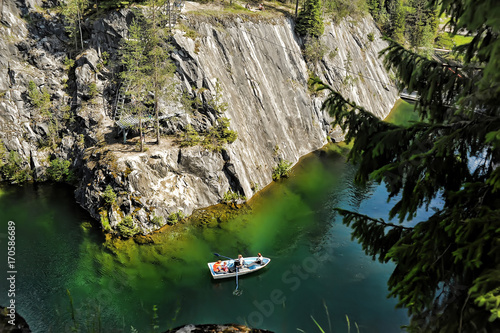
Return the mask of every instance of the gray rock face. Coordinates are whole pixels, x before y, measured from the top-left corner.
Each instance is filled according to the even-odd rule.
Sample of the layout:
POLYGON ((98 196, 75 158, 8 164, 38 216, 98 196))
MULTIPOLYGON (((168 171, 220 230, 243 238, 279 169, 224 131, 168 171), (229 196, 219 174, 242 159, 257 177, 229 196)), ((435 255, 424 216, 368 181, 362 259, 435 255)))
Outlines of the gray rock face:
POLYGON ((0 137, 7 151, 17 151, 25 166, 31 169, 38 180, 43 180, 50 158, 70 159, 80 181, 75 193, 76 200, 97 219, 105 216, 111 227, 117 227, 125 215, 133 215, 135 227, 147 233, 159 227, 150 221, 155 217, 163 217, 163 222, 172 213, 180 211, 187 215, 197 209, 217 203, 229 189, 251 198, 254 187, 262 188, 271 182, 272 169, 283 159, 296 163, 300 157, 324 145, 328 136, 342 141, 342 134, 330 126, 331 118, 320 108, 324 96, 311 95, 307 85, 310 70, 318 73, 321 78, 352 100, 382 117, 387 115, 398 95, 376 54, 385 46, 374 23, 368 17, 354 24, 346 21, 338 25, 327 25, 321 41, 329 50, 316 65, 306 64, 301 49, 303 41, 293 33, 293 22, 284 18, 268 22, 253 22, 235 17, 215 23, 206 18, 187 14, 184 24, 197 32, 198 36, 193 40, 179 30, 174 30, 174 51, 171 56, 177 67, 178 91, 200 100, 204 107, 192 113, 183 109, 180 103, 161 101, 163 114, 168 117, 162 121, 164 135, 177 134, 189 124, 199 130, 205 130, 216 124, 219 117, 231 118, 230 128, 238 133, 238 139, 220 152, 213 152, 201 147, 181 148, 172 138, 164 139, 162 146, 148 145, 150 149, 143 153, 109 144, 116 133, 113 122, 113 106, 118 89, 111 66, 104 66, 103 53, 108 52, 110 61, 118 65, 118 49, 134 17, 132 11, 121 9, 84 26, 92 38, 85 43, 88 47, 76 56, 66 53, 68 41, 60 17, 53 12, 39 13, 28 3, 27 7, 17 8, 10 4, 4 11, 5 23, 0 32, 0 137), (38 89, 50 93, 52 117, 39 112, 31 103, 27 89, 29 81, 33 81, 38 89), (104 211, 102 195, 109 184, 117 195, 116 203, 104 211), (223 114, 218 114, 212 106, 217 94, 217 83, 222 91, 222 102, 228 103, 223 114), (19 13, 28 13, 38 20, 36 24, 28 24, 19 18, 19 13), (75 59, 75 65, 69 69, 63 65, 66 57, 75 59), (40 146, 50 138, 53 144, 51 150, 40 146), (65 126, 58 128, 54 139, 54 119, 65 126), (368 41, 368 33, 374 33, 375 41, 368 41))
MULTIPOLYGON (((173 56, 178 66, 185 89, 196 88, 206 88, 214 95, 216 79, 220 82, 228 107, 225 116, 231 119, 231 129, 238 132, 238 140, 227 147, 227 154, 231 162, 233 178, 237 178, 246 197, 252 197, 252 185, 257 184, 264 186, 271 182, 272 169, 281 158, 295 163, 302 156, 325 145, 327 134, 342 141, 342 134, 331 128, 329 116, 320 109, 324 96, 312 97, 307 88, 308 67, 302 55, 299 38, 293 33, 293 22, 283 19, 273 23, 261 23, 247 22, 237 19, 223 23, 224 29, 194 17, 188 17, 187 23, 201 35, 195 40, 186 37, 179 31, 174 36, 179 50, 173 56)), ((321 78, 349 98, 381 117, 387 116, 397 97, 397 93, 378 58, 378 53, 385 45, 373 21, 366 18, 356 24, 344 22, 337 26, 331 24, 327 25, 322 41, 333 54, 324 56, 316 71, 321 78), (371 43, 366 36, 372 32, 376 39, 371 43), (348 74, 352 79, 345 79, 348 74)))

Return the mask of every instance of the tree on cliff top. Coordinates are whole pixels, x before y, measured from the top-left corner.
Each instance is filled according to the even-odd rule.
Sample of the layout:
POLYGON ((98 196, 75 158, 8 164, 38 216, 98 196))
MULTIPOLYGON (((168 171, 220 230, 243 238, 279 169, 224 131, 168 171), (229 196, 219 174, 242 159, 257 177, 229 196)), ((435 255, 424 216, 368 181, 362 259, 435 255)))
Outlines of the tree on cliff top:
MULTIPOLYGON (((175 66, 169 58, 170 45, 166 42, 168 35, 162 25, 165 20, 161 2, 157 0, 151 0, 145 17, 135 20, 129 30, 129 37, 124 42, 121 52, 122 62, 125 66, 125 70, 120 75, 128 87, 127 93, 133 101, 130 106, 133 113, 139 115, 140 138, 142 135, 142 119, 147 111, 146 104, 154 105, 152 112, 155 117, 155 131, 157 143, 160 143, 160 130, 159 125, 160 109, 159 100, 170 100, 174 97, 175 85, 173 78, 175 71, 175 66)), ((141 139, 141 151, 143 150, 141 139)))
POLYGON ((338 209, 346 224, 353 227, 353 235, 362 245, 366 253, 383 262, 393 261, 396 266, 388 282, 390 296, 399 297, 398 306, 407 308, 412 318, 408 331, 416 332, 497 332, 500 325, 500 42, 500 7, 487 0, 430 0, 431 4, 451 16, 451 25, 457 30, 462 28, 475 33, 472 42, 455 50, 464 56, 464 63, 443 63, 420 56, 389 40, 389 47, 382 51, 387 68, 394 70, 402 85, 410 91, 417 91, 420 98, 415 110, 423 121, 406 126, 398 126, 382 121, 316 79, 319 90, 326 89, 330 94, 322 105, 334 118, 333 124, 338 125, 346 132, 346 142, 355 141, 348 159, 359 166, 355 179, 360 185, 372 181, 385 183, 390 197, 397 200, 390 212, 390 218, 398 217, 400 223, 390 223, 378 218, 338 209), (420 207, 428 208, 435 197, 442 197, 443 206, 435 209, 431 217, 412 226, 402 223, 413 218, 420 207))
POLYGON ((136 115, 139 119, 140 152, 143 152, 143 133, 142 122, 146 109, 144 102, 148 97, 148 89, 150 81, 146 74, 150 69, 150 63, 146 57, 145 46, 143 40, 144 31, 139 22, 134 21, 130 27, 128 37, 124 42, 121 52, 121 60, 126 69, 121 73, 121 77, 125 83, 127 87, 126 95, 132 100, 129 104, 129 108, 131 113, 136 115))
POLYGON ((79 35, 80 37, 80 44, 82 51, 84 47, 83 43, 82 24, 84 13, 87 8, 89 4, 89 0, 66 0, 61 2, 62 15, 64 15, 66 24, 66 30, 71 38, 74 38, 75 44, 75 48, 78 48, 78 43, 77 41, 79 35))
POLYGON ((172 79, 175 72, 175 66, 170 59, 169 51, 171 47, 166 41, 168 35, 165 26, 165 22, 170 22, 170 18, 167 21, 166 14, 162 9, 165 4, 165 0, 150 0, 148 2, 150 9, 146 18, 148 29, 146 34, 147 38, 147 45, 146 49, 148 58, 151 63, 149 74, 151 81, 151 89, 153 93, 153 103, 154 107, 156 143, 160 144, 159 105, 160 99, 172 99, 175 89, 174 84, 172 79))
POLYGON ((295 27, 295 31, 299 34, 303 36, 309 35, 314 37, 318 37, 322 35, 324 31, 324 26, 321 11, 321 0, 306 0, 305 5, 299 13, 295 27))

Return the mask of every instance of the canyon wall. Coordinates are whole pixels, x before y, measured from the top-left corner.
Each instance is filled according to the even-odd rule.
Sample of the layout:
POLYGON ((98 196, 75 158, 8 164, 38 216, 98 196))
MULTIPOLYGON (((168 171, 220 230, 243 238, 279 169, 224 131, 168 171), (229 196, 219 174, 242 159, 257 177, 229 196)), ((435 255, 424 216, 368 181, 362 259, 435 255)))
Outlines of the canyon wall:
POLYGON ((121 9, 99 19, 84 22, 84 48, 70 52, 68 46, 71 42, 64 32, 61 17, 46 3, 37 4, 5 2, 0 28, 0 137, 7 153, 16 152, 19 157, 18 165, 31 171, 34 179, 43 180, 51 160, 58 159, 70 160, 78 182, 75 194, 76 200, 94 217, 115 229, 128 214, 133 217, 134 226, 143 232, 149 232, 164 224, 169 215, 180 210, 187 216, 197 209, 218 203, 229 189, 248 198, 272 181, 272 170, 282 159, 294 163, 302 156, 323 146, 329 137, 337 141, 342 140, 342 133, 331 127, 329 115, 320 108, 325 95, 317 95, 308 88, 307 80, 313 72, 347 97, 381 117, 387 115, 399 95, 377 55, 386 45, 373 21, 368 17, 354 21, 347 19, 339 24, 326 24, 325 33, 321 38, 322 54, 316 63, 306 63, 301 48, 304 41, 293 32, 293 20, 285 17, 260 19, 255 16, 238 15, 214 16, 185 12, 173 33, 171 58, 177 67, 175 78, 178 95, 199 100, 202 106, 194 111, 176 100, 163 103, 161 129, 164 136, 160 145, 155 145, 153 135, 146 134, 146 151, 138 153, 133 132, 124 145, 114 123, 114 106, 120 85, 117 74, 120 63, 118 50, 135 15, 131 9, 121 9), (190 124, 195 130, 202 132, 217 124, 222 116, 230 119, 230 129, 237 132, 239 139, 215 152, 199 146, 180 148, 178 135, 190 124), (29 81, 33 81, 39 91, 50 95, 50 112, 42 112, 34 106, 28 89, 29 81), (111 185, 117 196, 116 203, 107 208, 102 197, 107 185, 111 185), (217 111, 211 106, 218 94, 227 107, 217 111), (67 58, 76 60, 69 64, 67 58), (150 221, 156 217, 156 225, 150 221))

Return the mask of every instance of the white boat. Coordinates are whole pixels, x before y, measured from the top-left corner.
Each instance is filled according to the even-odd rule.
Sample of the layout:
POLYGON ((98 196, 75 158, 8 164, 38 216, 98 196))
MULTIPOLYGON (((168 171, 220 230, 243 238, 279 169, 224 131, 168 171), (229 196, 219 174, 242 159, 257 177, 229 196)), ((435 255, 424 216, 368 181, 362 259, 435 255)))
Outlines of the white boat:
MULTIPOLYGON (((261 263, 257 263, 257 257, 244 257, 244 263, 243 267, 238 267, 238 276, 245 275, 259 270, 267 266, 271 260, 271 259, 264 257, 261 263)), ((216 273, 213 269, 213 265, 217 262, 213 262, 207 263, 213 278, 216 279, 235 277, 236 273, 234 269, 234 259, 221 261, 222 266, 225 262, 230 270, 227 272, 220 272, 216 273)))

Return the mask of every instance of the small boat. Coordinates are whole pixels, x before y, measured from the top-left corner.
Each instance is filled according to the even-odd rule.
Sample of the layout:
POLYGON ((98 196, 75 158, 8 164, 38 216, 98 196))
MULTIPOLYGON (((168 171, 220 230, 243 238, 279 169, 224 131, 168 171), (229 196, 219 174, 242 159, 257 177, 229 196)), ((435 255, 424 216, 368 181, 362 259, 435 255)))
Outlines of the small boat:
MULTIPOLYGON (((267 266, 271 260, 271 259, 264 257, 261 263, 256 263, 257 257, 244 257, 244 265, 238 269, 238 276, 245 275, 250 273, 255 272, 267 266)), ((225 262, 230 270, 227 272, 214 272, 213 266, 216 262, 207 263, 213 278, 218 279, 234 277, 236 276, 236 272, 234 269, 234 260, 225 260, 221 262, 222 266, 225 262)))

